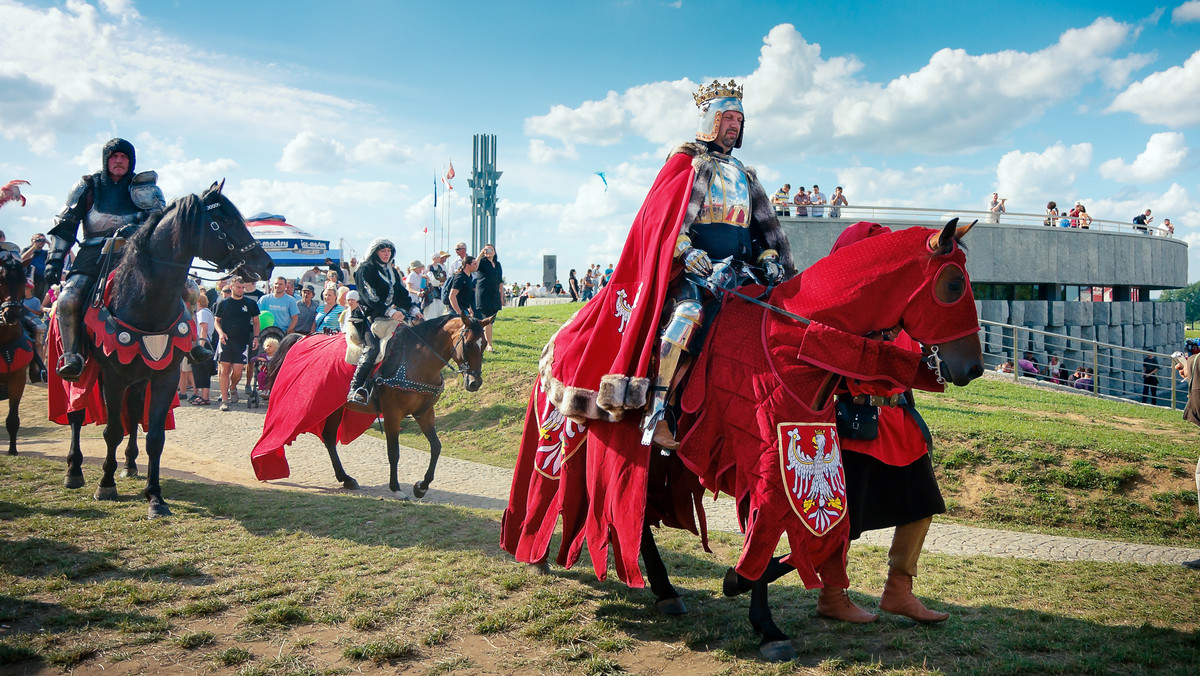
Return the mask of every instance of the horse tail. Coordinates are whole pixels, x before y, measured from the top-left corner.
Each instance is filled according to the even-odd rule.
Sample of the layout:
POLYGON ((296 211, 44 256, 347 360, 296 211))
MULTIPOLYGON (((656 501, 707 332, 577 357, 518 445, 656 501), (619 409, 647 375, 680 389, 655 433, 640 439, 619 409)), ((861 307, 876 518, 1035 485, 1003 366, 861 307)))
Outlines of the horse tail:
POLYGON ((279 371, 291 347, 306 335, 298 333, 293 333, 286 336, 280 343, 275 353, 268 362, 266 368, 266 388, 268 392, 271 389, 279 371))

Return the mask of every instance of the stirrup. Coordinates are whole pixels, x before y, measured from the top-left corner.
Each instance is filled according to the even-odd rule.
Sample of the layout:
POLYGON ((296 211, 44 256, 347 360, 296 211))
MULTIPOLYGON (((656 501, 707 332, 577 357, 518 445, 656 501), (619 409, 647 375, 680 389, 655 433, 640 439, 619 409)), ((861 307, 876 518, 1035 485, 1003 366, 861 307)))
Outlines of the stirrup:
POLYGON ((347 402, 356 404, 365 405, 370 402, 370 393, 366 387, 360 387, 351 391, 347 398, 347 402))
POLYGON ((58 376, 64 380, 71 381, 77 381, 81 375, 85 365, 83 357, 77 353, 65 353, 60 356, 56 369, 58 376))

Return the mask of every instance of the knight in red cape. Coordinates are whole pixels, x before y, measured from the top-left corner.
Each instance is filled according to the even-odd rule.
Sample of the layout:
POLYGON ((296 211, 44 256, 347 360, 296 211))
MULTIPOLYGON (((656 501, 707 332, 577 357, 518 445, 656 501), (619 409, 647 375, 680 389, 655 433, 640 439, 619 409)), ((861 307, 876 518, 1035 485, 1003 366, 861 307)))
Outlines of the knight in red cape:
POLYGON ((686 355, 699 352, 702 330, 717 309, 712 295, 703 289, 703 281, 713 270, 713 262, 725 260, 735 277, 732 286, 754 281, 774 285, 795 273, 789 246, 766 193, 753 171, 731 155, 743 143, 744 121, 741 85, 714 81, 694 95, 701 116, 695 142, 680 145, 672 153, 658 175, 631 228, 610 282, 563 327, 545 347, 538 370, 547 399, 566 417, 617 422, 630 410, 645 409, 643 445, 653 443, 670 450, 678 447, 666 419, 668 395, 686 355))

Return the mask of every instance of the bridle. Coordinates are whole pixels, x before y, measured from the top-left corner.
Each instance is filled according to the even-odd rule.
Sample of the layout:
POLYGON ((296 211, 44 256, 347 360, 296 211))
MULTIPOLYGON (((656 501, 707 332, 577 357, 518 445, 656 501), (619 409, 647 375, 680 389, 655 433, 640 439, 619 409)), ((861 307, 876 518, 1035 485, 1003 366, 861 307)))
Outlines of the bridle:
MULTIPOLYGON (((256 249, 261 249, 261 243, 252 236, 249 243, 239 247, 232 242, 219 221, 209 214, 216 209, 222 208, 223 204, 218 193, 216 202, 205 205, 200 215, 208 219, 207 230, 202 221, 198 230, 199 246, 196 251, 203 251, 204 238, 211 232, 225 248, 224 256, 220 260, 214 261, 208 258, 203 258, 215 264, 216 268, 209 268, 192 265, 193 269, 220 273, 246 266, 248 254, 256 249)), ((258 276, 250 273, 254 277, 258 276)))
POLYGON ((12 278, 13 272, 21 269, 20 260, 12 256, 2 256, 0 260, 0 269, 7 292, 7 296, 0 305, 0 324, 7 325, 20 322, 21 313, 24 309, 23 298, 17 295, 23 296, 25 288, 23 284, 19 288, 12 278), (8 318, 12 311, 16 311, 16 322, 10 322, 8 318))
POLYGON ((468 377, 482 378, 481 369, 470 369, 465 353, 466 338, 472 331, 471 322, 465 322, 459 332, 457 345, 451 355, 451 359, 458 362, 457 368, 446 359, 441 356, 439 352, 419 335, 414 328, 405 322, 399 324, 407 329, 411 334, 448 368, 455 373, 463 376, 465 385, 468 377))

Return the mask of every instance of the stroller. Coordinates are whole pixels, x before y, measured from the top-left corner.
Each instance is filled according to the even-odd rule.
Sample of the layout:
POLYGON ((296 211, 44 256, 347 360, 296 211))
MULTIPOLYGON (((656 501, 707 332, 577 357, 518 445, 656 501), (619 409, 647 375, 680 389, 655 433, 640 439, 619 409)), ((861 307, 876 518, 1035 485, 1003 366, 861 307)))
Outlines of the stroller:
POLYGON ((267 366, 270 356, 261 348, 270 337, 282 342, 286 335, 279 326, 270 326, 261 331, 259 337, 259 348, 248 361, 248 367, 250 371, 249 382, 246 387, 246 408, 255 409, 259 408, 262 402, 270 393, 265 391, 267 375, 267 366))

